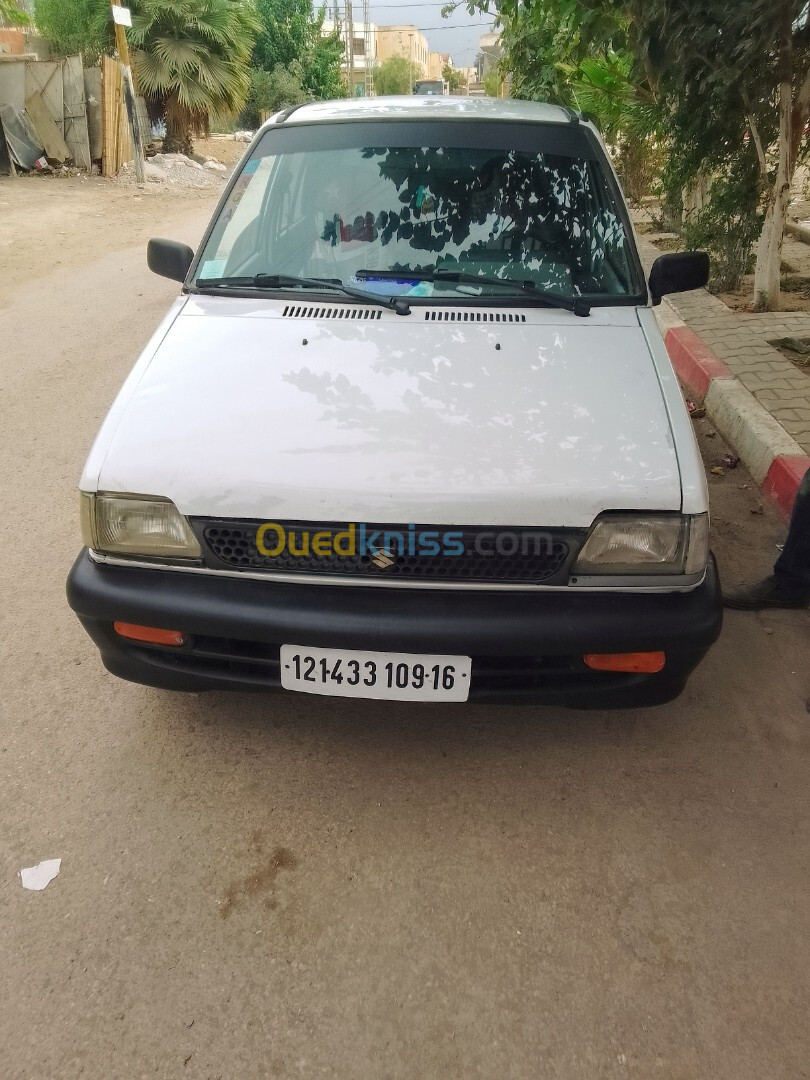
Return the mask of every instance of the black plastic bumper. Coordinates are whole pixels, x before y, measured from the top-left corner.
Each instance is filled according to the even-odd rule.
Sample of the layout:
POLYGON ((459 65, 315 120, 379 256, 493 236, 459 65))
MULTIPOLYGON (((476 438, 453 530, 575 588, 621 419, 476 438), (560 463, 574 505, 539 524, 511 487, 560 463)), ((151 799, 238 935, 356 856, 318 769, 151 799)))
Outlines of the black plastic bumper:
POLYGON ((279 583, 206 574, 196 574, 96 564, 84 550, 74 564, 67 582, 68 601, 99 648, 107 670, 123 678, 161 688, 188 691, 279 687, 278 650, 282 643, 319 647, 461 655, 473 657, 470 701, 539 701, 580 707, 607 708, 659 704, 678 696, 688 676, 721 632, 722 615, 718 574, 712 561, 704 584, 689 593, 643 594, 554 591, 498 591, 424 590, 279 583), (657 674, 594 672, 582 662, 582 654, 651 651, 665 651, 666 667, 657 674), (190 637, 182 648, 142 645, 123 638, 112 629, 114 620, 182 631, 190 637))

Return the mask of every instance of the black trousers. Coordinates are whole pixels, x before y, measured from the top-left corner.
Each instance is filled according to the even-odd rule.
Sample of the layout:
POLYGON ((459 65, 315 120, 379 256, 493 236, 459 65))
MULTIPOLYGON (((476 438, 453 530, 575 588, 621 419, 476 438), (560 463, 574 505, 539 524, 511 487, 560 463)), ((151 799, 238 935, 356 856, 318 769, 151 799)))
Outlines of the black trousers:
POLYGON ((788 534, 783 550, 774 567, 774 576, 781 591, 803 597, 810 597, 810 470, 807 471, 798 490, 793 510, 788 534))

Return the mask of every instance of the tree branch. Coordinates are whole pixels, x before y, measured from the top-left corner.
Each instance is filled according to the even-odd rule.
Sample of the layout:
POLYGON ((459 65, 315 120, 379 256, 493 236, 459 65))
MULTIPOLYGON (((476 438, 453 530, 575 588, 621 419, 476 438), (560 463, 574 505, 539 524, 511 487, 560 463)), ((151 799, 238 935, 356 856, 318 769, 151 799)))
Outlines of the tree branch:
POLYGON ((806 72, 797 93, 793 110, 791 138, 791 162, 796 162, 807 123, 810 116, 810 66, 806 72))
POLYGON ((796 106, 807 119, 807 113, 810 113, 810 68, 808 68, 803 79, 796 98, 796 106))
POLYGON ((760 134, 756 123, 747 92, 743 89, 741 93, 746 112, 751 137, 755 147, 759 163, 762 180, 766 187, 769 183, 769 178, 765 154, 760 134))

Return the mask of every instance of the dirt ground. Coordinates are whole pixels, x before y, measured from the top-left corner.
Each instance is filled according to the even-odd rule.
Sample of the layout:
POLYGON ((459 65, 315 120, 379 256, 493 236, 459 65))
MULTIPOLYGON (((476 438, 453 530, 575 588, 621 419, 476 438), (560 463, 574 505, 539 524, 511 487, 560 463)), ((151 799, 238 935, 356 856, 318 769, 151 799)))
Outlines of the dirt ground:
POLYGON ((194 139, 194 153, 204 157, 210 156, 231 167, 235 166, 241 158, 247 148, 247 144, 231 136, 215 135, 207 139, 194 139))
MULTIPOLYGON (((79 267, 116 247, 144 243, 197 202, 210 214, 224 184, 204 190, 186 188, 178 192, 162 184, 149 183, 140 188, 116 180, 99 177, 21 175, 16 181, 0 175, 0 293, 61 266, 79 267)), ((232 168, 245 152, 246 144, 229 137, 196 140, 195 154, 213 157, 232 168)))
MULTIPOLYGON (((782 264, 782 311, 810 311, 810 246, 787 235, 784 240, 782 264)), ((641 210, 634 211, 633 216, 636 229, 655 245, 662 253, 684 251, 683 239, 673 233, 661 233, 653 226, 652 220, 658 209, 653 203, 649 203, 641 210)), ((753 311, 754 295, 754 274, 744 275, 739 290, 718 292, 717 297, 735 311, 746 312, 753 311)), ((791 215, 800 212, 810 217, 810 203, 791 207, 791 215)))
MULTIPOLYGON (((810 312, 810 246, 787 235, 783 243, 781 285, 782 291, 781 310, 810 312)), ((752 311, 754 303, 754 274, 746 274, 738 290, 721 292, 716 295, 732 309, 742 312, 752 311)))
MULTIPOLYGON (((0 1016, 0 1074, 4 1080, 264 1080, 268 1077, 370 1080, 616 1080, 795 1080, 809 1075, 810 940, 807 933, 810 754, 810 616, 804 612, 728 613, 722 635, 677 702, 655 709, 600 714, 531 707, 429 706, 284 695, 174 695, 121 682, 103 671, 94 648, 65 602, 63 581, 79 548, 76 485, 90 443, 118 387, 178 289, 145 269, 144 241, 154 233, 197 243, 214 198, 142 198, 100 182, 0 180, 0 383, 2 387, 0 621, 0 965, 5 993, 0 1016), (62 870, 43 893, 21 889, 18 870, 59 856, 62 870)), ((785 529, 740 468, 709 476, 715 551, 725 580, 737 581, 768 570, 785 529)), ((696 420, 710 468, 726 449, 696 420)))
POLYGON ((31 175, 13 180, 0 176, 0 294, 61 267, 76 270, 115 248, 145 243, 196 206, 204 216, 210 215, 221 189, 173 191, 162 185, 150 184, 141 189, 123 185, 101 177, 59 177, 31 175))

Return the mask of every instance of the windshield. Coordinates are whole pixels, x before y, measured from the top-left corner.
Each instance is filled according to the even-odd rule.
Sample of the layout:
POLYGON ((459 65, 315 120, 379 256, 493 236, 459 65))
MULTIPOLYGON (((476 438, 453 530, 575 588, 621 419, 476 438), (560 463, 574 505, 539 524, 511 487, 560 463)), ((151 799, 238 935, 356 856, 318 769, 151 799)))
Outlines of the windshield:
POLYGON ((393 296, 492 298, 519 295, 524 284, 564 297, 620 297, 638 293, 627 232, 594 147, 581 131, 561 125, 494 125, 467 121, 439 124, 410 122, 309 125, 268 130, 241 171, 203 249, 196 273, 198 287, 208 279, 277 275, 321 280, 393 296), (419 279, 435 272, 458 271, 457 281, 419 279))

